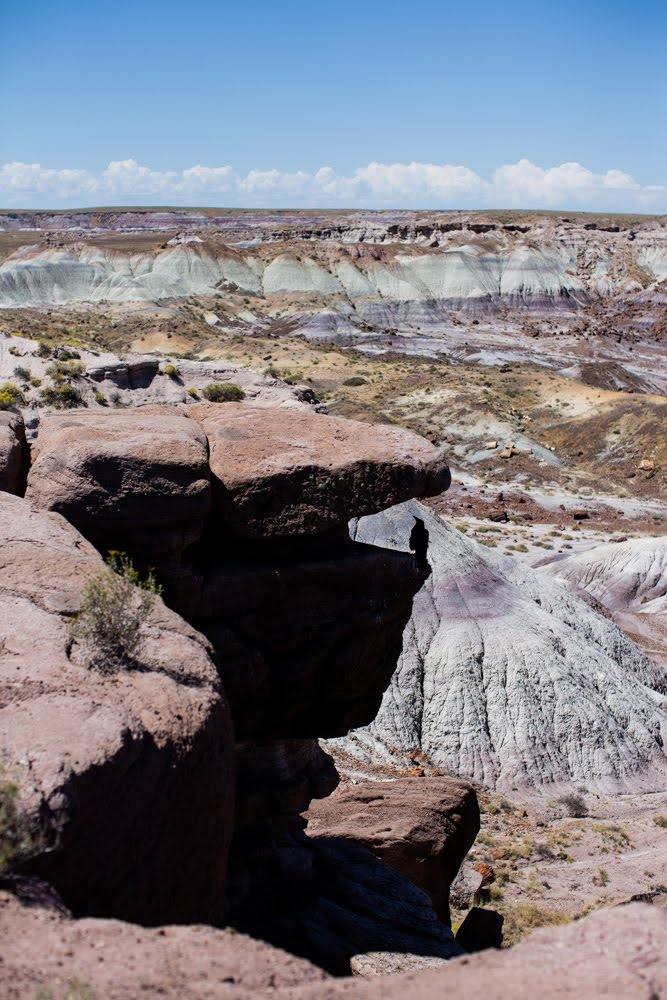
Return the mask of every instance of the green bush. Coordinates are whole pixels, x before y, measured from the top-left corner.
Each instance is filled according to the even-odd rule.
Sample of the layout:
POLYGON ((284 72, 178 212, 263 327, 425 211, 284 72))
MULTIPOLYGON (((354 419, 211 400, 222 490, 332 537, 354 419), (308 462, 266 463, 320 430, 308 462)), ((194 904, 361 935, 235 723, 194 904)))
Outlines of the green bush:
POLYGON ((199 399, 199 394, 198 390, 194 387, 189 387, 187 390, 187 395, 195 400, 199 399))
POLYGON ((129 559, 124 553, 111 552, 107 561, 107 569, 89 581, 83 593, 80 609, 71 626, 72 636, 81 645, 90 666, 102 673, 112 673, 131 666, 142 640, 142 627, 155 597, 161 590, 152 573, 143 581, 129 559))
POLYGON ((44 358, 51 357, 53 353, 52 347, 47 343, 43 341, 40 341, 37 348, 35 352, 34 352, 37 357, 44 358))
POLYGON ((100 389, 96 389, 94 393, 94 398, 97 403, 102 406, 107 406, 108 402, 106 397, 100 389))
POLYGON ((180 376, 180 371, 177 366, 171 363, 168 363, 163 366, 162 370, 162 374, 163 374, 176 381, 180 376))
POLYGON ((24 398, 23 394, 17 385, 11 382, 0 383, 0 410, 7 410, 17 406, 24 402, 24 398))
POLYGON ((85 366, 80 361, 64 360, 56 360, 46 371, 58 385, 76 378, 83 374, 85 370, 85 366))
POLYGON ((16 366, 14 369, 14 376, 24 382, 28 382, 30 379, 30 370, 22 366, 16 366))
POLYGON ((84 405, 82 396, 78 389, 67 382, 64 382, 52 387, 48 387, 42 390, 40 394, 40 401, 45 405, 60 409, 71 408, 84 405))
POLYGON ((29 856, 34 848, 34 842, 28 822, 21 810, 18 803, 19 787, 13 782, 5 780, 3 771, 0 767, 0 876, 7 872, 19 861, 29 856))
POLYGON ((211 383, 202 389, 202 394, 207 401, 215 402, 238 401, 245 399, 245 392, 238 386, 231 383, 211 383))

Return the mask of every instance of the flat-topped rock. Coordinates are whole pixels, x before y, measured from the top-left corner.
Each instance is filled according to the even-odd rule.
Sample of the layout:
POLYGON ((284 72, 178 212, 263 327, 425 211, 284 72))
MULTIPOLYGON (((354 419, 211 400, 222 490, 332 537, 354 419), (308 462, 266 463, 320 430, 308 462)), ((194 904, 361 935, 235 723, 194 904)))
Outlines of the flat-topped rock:
POLYGON ((20 493, 24 489, 28 454, 25 439, 24 421, 19 414, 8 412, 0 412, 0 490, 16 494, 20 493))
POLYGON ((414 433, 389 425, 375 425, 299 410, 261 408, 236 403, 194 405, 188 412, 200 423, 209 440, 215 509, 239 534, 248 537, 272 537, 319 534, 342 526, 353 516, 378 511, 404 499, 436 495, 448 488, 451 476, 440 450, 414 433))
POLYGON ((388 781, 371 781, 341 786, 330 797, 312 802, 307 814, 309 835, 339 838, 364 845, 375 855, 430 895, 436 911, 445 920, 448 916, 448 890, 465 856, 472 845, 479 830, 480 820, 477 798, 472 786, 463 781, 448 777, 407 777, 388 781))
POLYGON ((0 619, 3 624, 0 651, 0 754, 5 776, 19 787, 21 808, 37 827, 30 870, 53 884, 75 914, 116 916, 148 923, 220 920, 223 914, 226 859, 232 828, 233 791, 231 723, 227 703, 206 640, 155 597, 141 626, 141 639, 132 667, 109 673, 89 665, 73 638, 69 623, 80 606, 85 584, 105 570, 103 560, 87 541, 58 514, 32 510, 28 501, 0 492, 0 619))
POLYGON ((146 407, 101 413, 82 411, 49 415, 42 420, 28 479, 27 496, 36 507, 59 512, 101 548, 109 547, 149 556, 177 555, 200 535, 203 519, 210 509, 210 489, 206 439, 199 426, 176 410, 166 407, 146 407))

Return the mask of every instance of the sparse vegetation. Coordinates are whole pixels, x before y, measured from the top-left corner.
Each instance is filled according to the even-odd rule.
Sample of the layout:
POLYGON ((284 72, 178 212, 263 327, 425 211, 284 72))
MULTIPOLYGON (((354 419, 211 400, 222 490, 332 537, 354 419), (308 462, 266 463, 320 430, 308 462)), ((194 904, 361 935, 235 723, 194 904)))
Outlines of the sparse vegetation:
POLYGON ((0 876, 6 873, 19 861, 29 856, 34 848, 34 840, 30 826, 19 805, 19 786, 14 782, 6 778, 3 770, 0 765, 0 876))
POLYGON ((667 815, 659 815, 654 817, 653 821, 655 825, 661 828, 667 828, 667 815))
POLYGON ((203 388, 202 394, 206 400, 213 402, 239 401, 245 398, 245 393, 240 387, 232 383, 211 383, 203 388))
POLYGON ((107 399, 103 392, 99 389, 96 389, 94 393, 94 400, 100 405, 105 406, 109 405, 107 399))
POLYGON ((20 380, 27 383, 30 379, 30 370, 23 366, 16 366, 14 369, 14 376, 20 380))
POLYGON ((24 397, 22 392, 16 384, 11 382, 0 383, 0 410, 8 410, 21 405, 24 401, 24 397))
POLYGON ((90 666, 103 673, 114 673, 131 665, 142 640, 142 628, 155 597, 162 591, 152 573, 143 579, 124 553, 112 552, 109 556, 106 570, 89 581, 83 593, 80 610, 72 624, 72 636, 82 647, 90 666))
POLYGON ((537 927, 563 925, 571 922, 572 917, 562 911, 543 908, 533 903, 518 903, 503 909, 504 922, 503 927, 503 947, 509 947, 517 943, 531 931, 537 927))
POLYGON ((588 816, 588 808, 583 797, 579 794, 575 793, 569 793, 562 796, 558 799, 558 803, 561 807, 563 816, 577 818, 582 818, 588 816))
POLYGON ((46 387, 41 391, 40 398, 43 405, 50 406, 60 409, 71 408, 84 405, 83 398, 78 389, 67 382, 63 382, 54 386, 46 387))
POLYGON ((354 376, 344 380, 343 385, 353 387, 361 386, 367 384, 367 380, 360 376, 354 376))
POLYGON ((187 395, 191 398, 197 400, 200 398, 198 390, 194 387, 188 387, 187 391, 187 395))
POLYGON ((172 363, 165 363, 162 368, 162 374, 176 381, 180 378, 180 371, 178 367, 172 363))

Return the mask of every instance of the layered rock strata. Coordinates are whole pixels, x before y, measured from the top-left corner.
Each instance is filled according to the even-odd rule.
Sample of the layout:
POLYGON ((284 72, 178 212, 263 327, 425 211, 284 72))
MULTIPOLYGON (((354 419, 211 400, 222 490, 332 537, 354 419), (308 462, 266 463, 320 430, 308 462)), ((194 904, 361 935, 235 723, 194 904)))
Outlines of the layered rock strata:
POLYGON ((576 782, 613 791, 661 787, 664 779, 667 721, 655 665, 609 620, 559 582, 512 559, 498 556, 447 524, 423 504, 412 502, 358 522, 352 533, 358 540, 409 552, 419 522, 430 573, 414 602, 398 665, 374 723, 346 738, 341 746, 360 766, 391 762, 396 752, 408 755, 417 749, 442 770, 502 788, 576 782))

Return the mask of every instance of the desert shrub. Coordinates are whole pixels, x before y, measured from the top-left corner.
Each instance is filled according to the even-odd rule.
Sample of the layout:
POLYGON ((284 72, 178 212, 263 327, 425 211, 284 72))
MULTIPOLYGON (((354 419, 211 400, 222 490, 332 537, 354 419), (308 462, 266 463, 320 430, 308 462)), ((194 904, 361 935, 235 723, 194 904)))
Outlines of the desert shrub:
POLYGON ((142 627, 155 597, 161 590, 152 572, 143 581, 128 557, 124 553, 111 552, 107 561, 107 569, 90 580, 84 589, 80 609, 72 624, 72 635, 82 647, 90 666, 102 673, 113 673, 131 665, 142 640, 142 627))
POLYGON ((24 382, 28 382, 30 378, 30 370, 22 366, 16 366, 14 369, 14 376, 24 382))
POLYGON ((162 374, 163 374, 176 381, 180 376, 180 371, 177 366, 171 363, 168 363, 163 366, 162 370, 162 374))
POLYGON ((245 398, 245 393, 240 387, 232 383, 211 383, 203 388, 202 394, 206 400, 213 402, 239 401, 245 398))
POLYGON ((60 409, 72 408, 83 405, 83 399, 79 390, 67 382, 63 382, 54 386, 44 388, 41 392, 40 396, 41 402, 45 405, 60 409))
POLYGON ((34 353, 37 357, 44 358, 51 357, 53 353, 53 349, 49 344, 44 341, 40 341, 37 348, 34 353))
POLYGON ((667 815, 659 815, 652 818, 655 825, 661 828, 667 828, 667 815))
POLYGON ((29 823, 20 809, 18 801, 19 791, 18 785, 6 779, 0 767, 0 876, 12 868, 18 861, 22 860, 31 854, 34 843, 29 823))
POLYGON ((57 360, 46 370, 56 384, 61 384, 77 378, 83 374, 85 370, 85 366, 80 361, 62 360, 57 360))
POLYGON ((42 385, 42 379, 37 376, 31 376, 29 380, 31 386, 36 388, 42 385))
POLYGON ((53 351, 53 356, 59 360, 66 361, 80 358, 80 353, 76 350, 63 346, 59 346, 53 351))
POLYGON ((94 393, 94 397, 95 401, 100 405, 107 406, 108 404, 106 397, 100 389, 96 389, 94 393))
POLYGON ((197 400, 198 398, 199 400, 199 395, 198 390, 194 387, 189 387, 187 390, 187 395, 192 398, 197 400))
POLYGON ((563 815, 570 817, 580 818, 588 816, 588 808, 582 796, 575 793, 569 793, 559 797, 558 802, 562 809, 563 815))
POLYGON ((354 376, 344 380, 343 385, 352 387, 361 386, 367 384, 367 380, 362 377, 358 376, 354 376))
POLYGON ((504 921, 503 928, 503 947, 508 947, 517 943, 531 931, 537 927, 562 925, 571 922, 572 917, 561 911, 542 908, 532 903, 518 903, 503 910, 504 921))
POLYGON ((24 396, 20 389, 15 383, 10 382, 0 383, 0 410, 7 410, 17 406, 24 402, 24 396))

